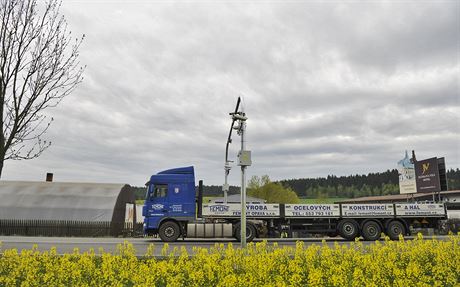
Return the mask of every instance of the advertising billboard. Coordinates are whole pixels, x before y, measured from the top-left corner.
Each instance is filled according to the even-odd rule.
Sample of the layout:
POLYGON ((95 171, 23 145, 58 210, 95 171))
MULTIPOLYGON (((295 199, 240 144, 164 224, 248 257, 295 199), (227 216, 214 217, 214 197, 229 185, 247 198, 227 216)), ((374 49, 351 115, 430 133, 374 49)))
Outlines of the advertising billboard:
MULTIPOLYGON (((227 204, 207 204, 203 205, 203 215, 211 217, 213 216, 224 217, 241 217, 241 204, 237 203, 229 203, 227 204)), ((252 204, 250 203, 246 205, 246 213, 247 217, 276 217, 280 216, 279 204, 252 204)))
POLYGON ((407 204, 400 203, 402 204, 396 204, 395 208, 396 212, 396 216, 413 217, 419 217, 423 216, 425 217, 440 216, 444 216, 446 212, 445 209, 444 204, 436 204, 432 203, 428 204, 423 204, 405 203, 407 204))
POLYGON ((285 216, 288 217, 340 217, 340 204, 285 204, 285 216))
POLYGON ((394 210, 392 204, 342 204, 342 217, 362 217, 373 216, 386 217, 390 217, 394 216, 394 210))
POLYGON ((400 193, 403 194, 408 194, 415 193, 417 192, 416 179, 415 169, 414 165, 408 155, 407 149, 404 158, 398 162, 399 185, 400 193))
POLYGON ((441 191, 440 177, 439 174, 438 161, 436 157, 415 162, 415 167, 417 192, 436 192, 441 191))

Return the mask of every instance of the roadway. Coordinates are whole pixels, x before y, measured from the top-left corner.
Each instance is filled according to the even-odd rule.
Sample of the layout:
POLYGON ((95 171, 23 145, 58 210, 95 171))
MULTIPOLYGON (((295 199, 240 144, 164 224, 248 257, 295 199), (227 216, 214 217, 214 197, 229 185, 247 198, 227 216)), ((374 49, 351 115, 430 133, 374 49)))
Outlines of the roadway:
MULTIPOLYGON (((88 238, 66 237, 33 237, 11 236, 0 236, 0 252, 6 249, 11 249, 15 248, 19 250, 26 249, 31 249, 35 244, 40 251, 46 251, 55 246, 58 254, 73 253, 75 248, 78 248, 81 253, 93 249, 96 254, 100 254, 101 250, 112 253, 116 252, 118 245, 127 242, 131 243, 135 248, 137 256, 143 256, 147 251, 148 247, 152 244, 154 245, 154 256, 160 256, 165 243, 156 238, 88 238)), ((171 251, 175 247, 181 248, 182 246, 186 248, 189 254, 193 254, 193 248, 196 247, 208 248, 212 247, 217 243, 222 243, 226 246, 231 243, 235 247, 240 247, 239 242, 231 239, 181 239, 176 242, 168 244, 171 251)), ((339 245, 350 243, 340 238, 327 238, 287 239, 267 239, 269 246, 276 242, 280 246, 295 246, 297 240, 303 241, 306 246, 314 244, 321 244, 324 239, 327 245, 332 246, 337 242, 339 245)), ((436 236, 437 239, 445 240, 448 236, 436 236)), ((255 242, 261 242, 263 239, 256 239, 255 242)), ((431 239, 431 236, 425 236, 426 239, 431 239)), ((369 244, 373 242, 364 242, 364 244, 369 244)), ((406 239, 411 239, 411 236, 406 239)))

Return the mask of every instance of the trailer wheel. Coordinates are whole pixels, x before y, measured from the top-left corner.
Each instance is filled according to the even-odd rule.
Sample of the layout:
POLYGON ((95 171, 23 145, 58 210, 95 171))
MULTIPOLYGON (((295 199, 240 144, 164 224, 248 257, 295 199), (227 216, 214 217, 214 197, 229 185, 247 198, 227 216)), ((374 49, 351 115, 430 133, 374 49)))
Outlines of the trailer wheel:
POLYGON ((374 221, 368 221, 364 223, 364 224, 361 232, 364 239, 368 241, 374 241, 380 239, 382 230, 378 222, 374 221))
POLYGON ((358 224, 355 220, 351 219, 345 219, 341 221, 340 220, 338 227, 338 229, 339 235, 347 240, 354 240, 359 234, 359 229, 358 224))
POLYGON ((399 235, 404 235, 405 233, 405 229, 404 225, 401 222, 394 220, 388 224, 387 230, 387 234, 391 240, 397 240, 399 239, 399 235))
MULTIPOLYGON (((248 242, 252 242, 256 235, 256 231, 254 225, 250 223, 247 223, 246 226, 246 241, 248 242)), ((240 242, 241 240, 241 225, 238 223, 235 229, 235 233, 234 234, 236 239, 240 242)))
POLYGON ((179 226, 176 222, 172 221, 168 221, 160 225, 159 232, 158 232, 160 237, 162 241, 167 242, 173 242, 177 240, 180 235, 180 230, 179 226))

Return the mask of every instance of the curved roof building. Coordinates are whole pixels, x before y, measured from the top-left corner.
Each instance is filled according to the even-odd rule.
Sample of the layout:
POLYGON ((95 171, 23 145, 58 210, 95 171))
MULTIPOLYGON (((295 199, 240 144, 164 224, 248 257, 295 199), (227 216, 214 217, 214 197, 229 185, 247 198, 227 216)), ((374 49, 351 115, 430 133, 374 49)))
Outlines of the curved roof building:
MULTIPOLYGON (((110 222, 114 229, 117 224, 116 229, 123 228, 117 225, 125 223, 126 203, 135 204, 135 199, 134 192, 129 185, 121 184, 74 183, 50 182, 3 181, 0 181, 0 220, 41 220, 91 222, 110 222)), ((120 230, 113 230, 112 233, 117 234, 120 230)))

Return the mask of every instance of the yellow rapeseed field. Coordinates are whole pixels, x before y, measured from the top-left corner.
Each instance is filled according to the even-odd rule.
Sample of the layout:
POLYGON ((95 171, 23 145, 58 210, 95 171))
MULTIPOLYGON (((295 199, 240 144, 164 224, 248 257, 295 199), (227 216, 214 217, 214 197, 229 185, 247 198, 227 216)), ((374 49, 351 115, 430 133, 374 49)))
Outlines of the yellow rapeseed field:
POLYGON ((96 255, 94 251, 80 253, 77 249, 71 254, 57 255, 55 249, 43 252, 33 249, 19 251, 15 249, 1 250, 0 261, 0 286, 246 286, 414 286, 459 286, 460 278, 460 235, 452 235, 446 240, 424 240, 420 234, 415 240, 388 241, 388 239, 365 245, 358 241, 345 245, 335 244, 332 248, 323 243, 306 247, 299 240, 295 247, 279 247, 266 242, 251 244, 245 250, 219 244, 209 249, 196 248, 191 255, 183 248, 170 250, 166 245, 161 252, 165 256, 160 259, 153 257, 154 246, 151 245, 145 257, 137 258, 132 245, 125 243, 118 246, 118 251, 112 254, 99 250, 100 254, 96 255))

